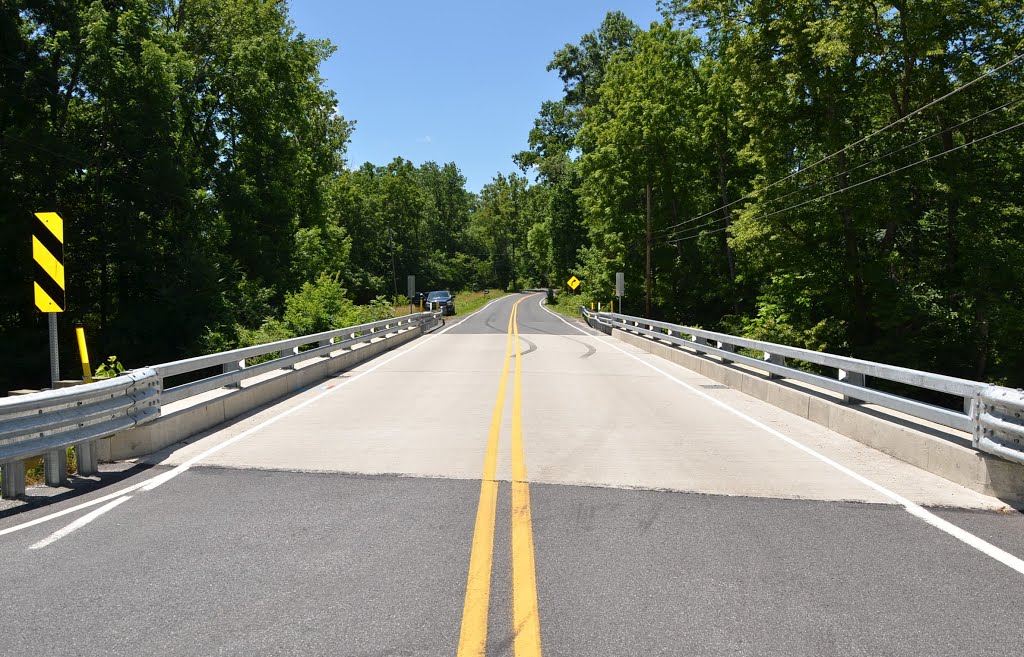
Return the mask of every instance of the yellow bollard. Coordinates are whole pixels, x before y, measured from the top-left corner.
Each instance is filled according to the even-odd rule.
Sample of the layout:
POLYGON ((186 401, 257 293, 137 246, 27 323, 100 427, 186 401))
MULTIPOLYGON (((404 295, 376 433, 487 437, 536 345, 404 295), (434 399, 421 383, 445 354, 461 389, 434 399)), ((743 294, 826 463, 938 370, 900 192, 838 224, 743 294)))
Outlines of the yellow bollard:
POLYGON ((80 324, 75 326, 83 373, 83 380, 90 383, 93 379, 86 343, 84 327, 80 324))

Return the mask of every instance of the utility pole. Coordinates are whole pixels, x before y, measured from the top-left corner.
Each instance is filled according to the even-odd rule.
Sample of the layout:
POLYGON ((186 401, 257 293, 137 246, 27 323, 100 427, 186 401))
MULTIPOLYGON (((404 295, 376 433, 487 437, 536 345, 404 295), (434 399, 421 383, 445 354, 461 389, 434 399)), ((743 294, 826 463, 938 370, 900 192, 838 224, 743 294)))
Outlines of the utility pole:
POLYGON ((649 319, 651 316, 651 298, 652 276, 651 265, 652 243, 652 222, 651 199, 651 186, 649 182, 646 187, 646 312, 645 317, 649 319))

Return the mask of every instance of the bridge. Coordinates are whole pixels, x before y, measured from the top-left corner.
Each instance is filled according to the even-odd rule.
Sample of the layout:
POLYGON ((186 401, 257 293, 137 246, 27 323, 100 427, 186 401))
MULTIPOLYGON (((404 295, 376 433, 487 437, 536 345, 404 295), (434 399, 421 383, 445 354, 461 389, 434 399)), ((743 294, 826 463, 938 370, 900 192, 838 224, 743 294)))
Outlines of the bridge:
POLYGON ((1024 653, 1024 514, 1024 470, 1014 446, 1020 430, 1020 395, 988 386, 607 313, 572 319, 550 312, 539 293, 499 298, 472 316, 447 321, 425 314, 138 370, 116 380, 0 402, 0 450, 5 498, 0 507, 0 654, 465 656, 784 655, 1015 655, 1024 653), (46 454, 48 487, 24 489, 24 459, 46 454), (967 401, 937 406, 901 392, 911 386, 967 401), (66 481, 61 460, 65 445, 77 445, 80 477, 66 481), (818 367, 791 368, 795 359, 818 367))

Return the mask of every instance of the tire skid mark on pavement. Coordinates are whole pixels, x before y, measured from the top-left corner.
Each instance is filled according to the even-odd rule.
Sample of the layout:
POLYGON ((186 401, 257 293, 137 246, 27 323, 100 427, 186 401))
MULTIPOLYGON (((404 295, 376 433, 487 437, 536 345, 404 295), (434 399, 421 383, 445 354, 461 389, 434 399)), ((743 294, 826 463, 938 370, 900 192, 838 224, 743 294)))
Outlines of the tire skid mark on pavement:
MULTIPOLYGON (((760 421, 735 408, 718 398, 685 382, 641 357, 622 348, 603 338, 597 337, 598 341, 651 369, 696 395, 733 414, 747 422, 868 487, 891 500, 913 516, 990 557, 1024 576, 1024 560, 947 521, 907 498, 864 476, 760 421)), ((584 335, 589 335, 581 328, 554 313, 540 304, 544 310, 584 335)))

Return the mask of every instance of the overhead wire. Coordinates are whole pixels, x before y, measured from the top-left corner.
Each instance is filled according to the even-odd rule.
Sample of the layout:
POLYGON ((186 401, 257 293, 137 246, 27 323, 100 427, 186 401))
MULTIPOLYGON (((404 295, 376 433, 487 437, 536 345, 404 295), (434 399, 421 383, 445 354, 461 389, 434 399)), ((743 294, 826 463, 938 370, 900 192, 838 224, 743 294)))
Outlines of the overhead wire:
MULTIPOLYGON (((961 144, 957 146, 879 175, 844 187, 808 200, 771 212, 755 215, 754 219, 765 219, 845 192, 906 170, 927 162, 940 158, 1019 128, 1024 127, 1024 120, 1011 126, 961 144)), ((711 234, 725 230, 729 227, 723 227, 712 231, 706 231, 667 241, 672 244, 695 238, 705 234, 711 234)), ((687 229, 689 230, 700 229, 704 226, 687 229)), ((705 226, 715 225, 713 221, 705 226)))
POLYGON ((1019 61, 1024 60, 1023 52, 1000 65, 918 108, 844 147, 823 157, 807 166, 742 197, 697 216, 667 227, 669 229, 677 228, 692 223, 726 209, 777 186, 818 166, 896 126, 937 104, 942 102, 1019 61))
MULTIPOLYGON (((799 193, 831 181, 841 178, 861 169, 898 154, 945 133, 957 130, 998 111, 1010 108, 1024 101, 1024 96, 1021 96, 974 116, 948 128, 941 128, 911 143, 895 149, 833 175, 805 184, 790 192, 781 196, 769 199, 766 201, 776 202, 789 198, 799 193)), ((712 225, 718 221, 722 221, 726 217, 717 217, 701 225, 682 229, 669 227, 656 230, 660 237, 670 233, 674 234, 669 239, 673 239, 676 234, 712 225)))

